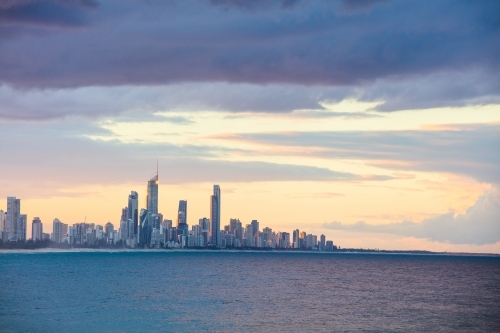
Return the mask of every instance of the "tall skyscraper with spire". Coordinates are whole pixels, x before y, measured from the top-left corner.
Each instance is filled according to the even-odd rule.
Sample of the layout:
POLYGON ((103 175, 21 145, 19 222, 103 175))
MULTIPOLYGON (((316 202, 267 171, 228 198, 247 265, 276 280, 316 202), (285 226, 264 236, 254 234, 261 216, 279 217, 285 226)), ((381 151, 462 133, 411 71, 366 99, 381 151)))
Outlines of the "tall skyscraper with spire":
POLYGON ((221 202, 221 196, 220 189, 219 185, 214 185, 213 190, 213 194, 211 197, 211 206, 210 213, 211 227, 210 231, 211 243, 212 245, 221 246, 222 244, 220 237, 220 224, 221 202))
POLYGON ((158 165, 157 163, 157 172, 155 176, 148 181, 147 189, 146 208, 150 214, 158 215, 158 165))

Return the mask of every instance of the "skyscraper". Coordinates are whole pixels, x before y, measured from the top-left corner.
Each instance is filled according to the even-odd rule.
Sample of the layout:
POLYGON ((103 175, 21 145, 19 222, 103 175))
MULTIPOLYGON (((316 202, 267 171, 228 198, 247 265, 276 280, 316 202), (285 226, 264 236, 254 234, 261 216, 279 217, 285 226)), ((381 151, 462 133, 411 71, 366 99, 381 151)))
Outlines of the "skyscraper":
POLYGON ((293 231, 293 248, 297 248, 296 249, 300 248, 300 233, 298 229, 294 230, 293 231))
POLYGON ((236 239, 238 239, 241 243, 243 240, 243 229, 242 224, 239 219, 230 219, 229 230, 232 234, 234 234, 236 239))
POLYGON ((21 214, 19 215, 18 224, 18 231, 19 229, 18 235, 18 239, 16 240, 22 241, 26 241, 27 231, 27 215, 25 214, 21 214))
POLYGON ((210 219, 204 217, 200 219, 199 220, 199 224, 201 228, 201 235, 202 235, 204 240, 204 244, 203 245, 207 244, 211 241, 209 240, 210 228, 210 219))
POLYGON ((139 236, 139 242, 141 246, 150 245, 151 241, 152 226, 151 225, 151 215, 149 211, 144 209, 141 209, 140 215, 139 236))
POLYGON ((254 241, 253 243, 254 237, 253 225, 251 224, 247 224, 245 228, 245 246, 248 247, 253 247, 254 245, 254 241))
POLYGON ((21 228, 20 227, 20 200, 15 197, 7 197, 7 204, 6 225, 6 229, 8 236, 8 241, 16 241, 20 239, 21 228))
POLYGON ((0 232, 5 231, 5 221, 6 215, 4 211, 2 210, 0 210, 0 232))
POLYGON ((249 223, 252 225, 252 236, 256 236, 254 235, 260 231, 259 228, 259 221, 255 220, 251 220, 253 221, 249 223))
MULTIPOLYGON (((138 234, 138 228, 139 218, 138 213, 139 215, 138 208, 138 193, 132 190, 128 198, 128 200, 127 215, 125 221, 131 220, 133 223, 133 230, 128 230, 127 234, 129 239, 134 237, 134 236, 138 234)), ((127 227, 129 226, 128 224, 127 227)))
POLYGON ((324 234, 323 233, 320 237, 320 243, 319 250, 321 251, 325 251, 326 247, 326 238, 324 234))
POLYGON ((43 225, 39 217, 35 217, 32 222, 32 240, 35 241, 42 241, 43 239, 43 225))
POLYGON ((53 222, 53 226, 52 241, 54 241, 56 243, 60 243, 62 242, 63 234, 63 223, 57 218, 55 218, 53 222))
POLYGON ((220 231, 220 225, 221 203, 221 196, 220 189, 219 185, 214 185, 213 190, 213 194, 211 197, 211 207, 210 212, 211 227, 210 234, 211 240, 211 244, 215 246, 221 246, 220 231))
POLYGON ((158 172, 157 170, 157 174, 152 178, 148 181, 147 188, 146 209, 152 214, 157 215, 158 213, 158 172))
POLYGON ((180 200, 179 203, 177 225, 178 235, 188 236, 187 213, 187 201, 185 200, 180 200))
POLYGON ((114 225, 110 222, 108 222, 105 227, 105 230, 106 238, 111 239, 112 239, 114 235, 113 236, 114 230, 114 225))

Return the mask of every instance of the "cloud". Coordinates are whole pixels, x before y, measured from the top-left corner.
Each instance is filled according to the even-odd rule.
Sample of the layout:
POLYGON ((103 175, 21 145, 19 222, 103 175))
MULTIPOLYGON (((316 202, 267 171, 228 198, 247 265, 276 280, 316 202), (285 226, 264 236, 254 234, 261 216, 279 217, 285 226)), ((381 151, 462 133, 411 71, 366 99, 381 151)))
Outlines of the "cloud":
POLYGON ((343 0, 342 3, 341 7, 347 12, 351 13, 360 12, 360 11, 365 12, 369 10, 374 6, 379 3, 383 3, 389 0, 343 0))
POLYGON ((209 0, 210 4, 217 6, 219 6, 224 10, 236 9, 241 10, 268 10, 271 8, 284 8, 282 9, 290 8, 296 5, 300 0, 282 0, 278 1, 258 0, 209 0))
POLYGON ((456 106, 493 104, 500 103, 500 76, 480 70, 467 70, 460 72, 437 72, 432 74, 416 76, 409 80, 398 78, 377 80, 374 84, 358 87, 356 91, 349 92, 350 96, 355 96, 361 100, 380 100, 385 101, 375 107, 374 110, 385 112, 404 110, 456 106))
MULTIPOLYGON (((110 132, 80 118, 61 122, 35 123, 0 123, 0 156, 10 156, 0 159, 0 174, 10 176, 4 177, 0 191, 4 196, 16 193, 25 196, 59 196, 73 192, 74 187, 86 185, 105 185, 144 182, 154 172, 157 158, 159 159, 162 182, 172 184, 207 182, 255 182, 278 181, 309 181, 354 182, 362 180, 366 177, 347 172, 340 172, 326 168, 289 163, 278 163, 254 161, 231 161, 223 159, 232 149, 203 145, 147 144, 147 137, 144 142, 126 144, 116 140, 100 141, 89 139, 88 136, 108 136, 110 132)), ((376 175, 373 180, 380 180, 376 175)))
POLYGON ((87 10, 92 9, 96 9, 98 5, 97 1, 91 0, 7 0, 0 3, 0 21, 3 25, 10 24, 29 26, 30 25, 45 27, 79 27, 88 24, 87 10))
MULTIPOLYGON (((386 2, 379 5, 366 2, 288 1, 265 2, 229 1, 187 1, 102 1, 90 11, 81 5, 64 5, 59 2, 29 2, 23 6, 48 4, 85 13, 85 21, 74 20, 76 25, 89 21, 89 29, 68 29, 39 33, 31 27, 19 30, 16 38, 2 37, 2 52, 0 58, 0 82, 20 88, 55 88, 93 86, 139 85, 160 85, 187 82, 215 82, 312 85, 347 87, 361 86, 383 80, 409 81, 437 73, 447 76, 465 72, 477 73, 477 80, 485 77, 484 83, 469 91, 469 99, 499 93, 498 80, 490 80, 499 69, 500 35, 498 15, 500 3, 494 2, 443 1, 424 3, 420 1, 386 2), (230 4, 241 7, 258 6, 260 10, 222 10, 230 4), (367 3, 371 9, 343 15, 344 8, 366 8, 367 3)), ((50 17, 39 20, 63 25, 71 23, 56 20, 72 19, 72 15, 57 15, 52 22, 50 17)), ((6 29, 7 20, 0 24, 6 29)))
POLYGON ((451 212, 431 218, 426 219, 419 223, 409 221, 397 222, 388 224, 378 225, 369 224, 361 221, 354 224, 345 224, 338 222, 325 223, 324 228, 336 230, 346 230, 359 232, 378 233, 386 233, 409 237, 423 238, 439 242, 445 242, 455 244, 474 244, 478 245, 489 244, 493 244, 500 241, 500 193, 498 185, 494 185, 479 198, 473 206, 469 207, 464 214, 455 215, 451 212))
POLYGON ((497 148, 500 144, 500 124, 480 124, 476 125, 450 125, 450 127, 437 130, 374 131, 307 132, 269 133, 237 134, 231 136, 231 140, 239 140, 281 147, 301 147, 310 155, 324 158, 339 159, 355 159, 364 160, 367 164, 394 170, 410 170, 453 173, 469 176, 483 182, 494 183, 500 183, 500 152, 497 148))
MULTIPOLYGON (((173 85, 140 87, 136 86, 104 87, 86 87, 73 89, 17 90, 5 85, 0 87, 0 119, 9 120, 37 121, 61 119, 71 116, 84 116, 90 118, 121 115, 133 117, 138 121, 142 119, 151 119, 153 113, 169 111, 214 111, 288 113, 296 109, 324 109, 319 103, 322 99, 341 99, 343 95, 326 87, 320 87, 282 86, 278 85, 264 86, 249 84, 208 83, 186 83, 173 85)), ((333 113, 326 113, 317 115, 324 116, 334 115, 333 113)), ((157 121, 160 117, 154 117, 157 121)))
POLYGON ((315 193, 290 193, 286 194, 286 197, 291 198, 301 198, 299 199, 310 198, 321 199, 339 197, 345 197, 345 194, 341 193, 331 192, 319 192, 315 193))
POLYGON ((271 85, 195 82, 156 86, 135 86, 89 87, 58 89, 37 89, 19 90, 7 85, 0 86, 0 119, 23 121, 43 121, 76 116, 84 116, 90 118, 124 115, 133 116, 135 120, 158 118, 151 114, 158 112, 220 111, 239 113, 279 113, 298 118, 362 118, 386 116, 385 111, 391 111, 428 108, 438 106, 458 106, 494 103, 500 104, 500 96, 495 94, 495 87, 500 88, 500 80, 499 75, 463 73, 454 75, 433 75, 412 81, 401 81, 381 80, 371 85, 351 87, 310 86, 271 84, 271 85), (351 112, 343 107, 344 102, 354 99, 374 106, 370 109, 381 112, 351 112), (337 109, 329 110, 329 103, 339 103, 337 109))

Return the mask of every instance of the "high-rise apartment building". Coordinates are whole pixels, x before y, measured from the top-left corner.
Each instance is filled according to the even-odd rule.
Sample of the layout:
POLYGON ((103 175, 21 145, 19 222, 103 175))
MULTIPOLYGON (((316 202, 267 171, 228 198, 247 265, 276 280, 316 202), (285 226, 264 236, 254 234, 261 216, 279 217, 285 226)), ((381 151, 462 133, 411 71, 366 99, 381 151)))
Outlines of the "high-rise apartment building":
POLYGON ((20 215, 20 200, 15 197, 7 197, 7 202, 6 224, 7 237, 9 241, 17 241, 26 240, 26 229, 27 215, 20 215))
POLYGON ((18 236, 19 238, 16 240, 22 241, 26 241, 27 237, 27 215, 25 214, 21 214, 19 215, 18 224, 18 231, 19 229, 18 236))
POLYGON ((0 210, 0 232, 6 231, 5 230, 5 225, 6 213, 2 210, 0 210))
POLYGON ((266 228, 263 229, 263 237, 267 247, 275 248, 275 235, 273 232, 271 228, 266 227, 266 228))
POLYGON ((128 207, 124 207, 123 209, 122 207, 121 218, 120 216, 120 221, 126 221, 128 218, 128 207))
POLYGON ((187 200, 181 200, 179 201, 178 212, 178 218, 177 220, 178 224, 186 224, 187 222, 187 200))
POLYGON ((326 249, 326 238, 324 234, 323 233, 320 237, 320 241, 319 248, 320 251, 325 251, 326 249))
POLYGON ((8 241, 15 241, 17 234, 17 223, 20 213, 20 200, 15 197, 7 197, 7 202, 6 225, 6 229, 8 236, 8 241))
POLYGON ((155 220, 154 224, 154 228, 158 229, 159 231, 161 228, 162 223, 163 225, 163 214, 159 213, 158 213, 155 220))
POLYGON ((161 226, 163 230, 164 239, 164 243, 166 243, 170 241, 171 239, 172 221, 172 220, 167 219, 163 219, 161 226))
POLYGON ((211 197, 210 215, 211 225, 210 234, 211 240, 211 244, 215 246, 221 246, 220 231, 220 226, 221 204, 221 194, 219 185, 214 185, 213 190, 213 194, 211 197))
POLYGON ((240 244, 243 240, 243 227, 241 221, 238 219, 230 219, 229 229, 230 233, 234 234, 236 239, 240 241, 240 244))
POLYGON ((151 221, 151 215, 152 215, 149 211, 145 209, 141 209, 140 215, 139 236, 139 242, 141 246, 150 245, 151 241, 152 228, 151 221))
POLYGON ((311 234, 307 234, 305 238, 306 248, 311 249, 315 246, 313 240, 313 235, 311 234))
POLYGON ((43 240, 43 225, 39 217, 35 217, 32 222, 32 239, 34 242, 43 240))
MULTIPOLYGON (((119 226, 120 239, 124 242, 126 241, 128 234, 127 235, 128 225, 128 221, 126 220, 120 220, 120 228, 119 226)), ((133 222, 131 225, 131 230, 133 230, 133 222)))
POLYGON ((252 219, 251 224, 253 228, 253 236, 254 236, 258 233, 259 233, 260 229, 259 231, 259 222, 257 220, 253 220, 252 219))
POLYGON ((300 248, 300 234, 299 229, 295 229, 297 230, 293 230, 293 248, 297 248, 296 249, 300 248))
POLYGON ((106 238, 111 239, 113 239, 114 235, 113 236, 114 230, 114 225, 110 222, 108 222, 105 226, 105 230, 106 238))
POLYGON ((208 244, 210 242, 209 238, 210 232, 210 219, 209 219, 205 217, 199 219, 199 225, 201 229, 201 234, 204 240, 204 244, 208 244))
POLYGON ((53 228, 52 237, 52 241, 56 243, 61 243, 63 238, 63 223, 57 218, 55 218, 53 222, 53 228))
POLYGON ((185 200, 181 200, 180 199, 178 208, 177 229, 178 235, 186 236, 188 235, 187 214, 187 201, 185 200))
POLYGON ((127 246, 132 247, 134 246, 137 241, 136 241, 138 238, 138 234, 134 234, 134 229, 136 225, 134 221, 132 219, 128 219, 128 220, 125 224, 126 231, 127 233, 124 239, 126 243, 127 246))
POLYGON ((125 221, 131 220, 133 223, 133 230, 129 230, 125 233, 129 236, 126 238, 134 238, 138 233, 139 214, 138 205, 138 193, 135 191, 131 191, 131 192, 128 198, 127 215, 125 219, 125 221))
POLYGON ((251 224, 247 224, 245 228, 245 236, 244 245, 247 247, 253 247, 254 245, 254 240, 253 242, 254 236, 253 225, 251 224))

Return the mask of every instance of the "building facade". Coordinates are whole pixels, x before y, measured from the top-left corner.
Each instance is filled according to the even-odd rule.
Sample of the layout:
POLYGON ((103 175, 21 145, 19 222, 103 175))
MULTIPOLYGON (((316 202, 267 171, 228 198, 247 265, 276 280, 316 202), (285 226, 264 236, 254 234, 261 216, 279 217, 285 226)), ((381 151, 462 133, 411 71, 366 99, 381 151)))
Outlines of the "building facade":
MULTIPOLYGON (((131 192, 128 198, 127 215, 125 218, 125 221, 132 220, 133 224, 133 228, 132 230, 128 230, 124 233, 129 236, 126 238, 134 238, 138 233, 139 214, 138 207, 138 193, 135 191, 131 191, 131 192)), ((128 224, 127 222, 127 226, 128 228, 128 224)))
POLYGON ((189 232, 188 228, 187 219, 187 200, 180 200, 179 203, 178 211, 177 226, 178 235, 187 236, 189 232))
POLYGON ((201 236, 202 236, 204 240, 204 244, 202 245, 208 244, 210 241, 209 237, 210 231, 210 219, 204 217, 200 219, 199 220, 199 225, 201 229, 201 236))
POLYGON ((146 208, 151 214, 157 215, 158 213, 158 175, 156 175, 148 181, 147 185, 147 189, 146 208))
POLYGON ((16 241, 20 239, 21 228, 20 227, 20 200, 15 197, 7 197, 7 206, 6 221, 6 225, 7 237, 9 241, 16 241))
POLYGON ((221 194, 219 185, 214 185, 213 190, 213 194, 211 197, 210 215, 211 225, 210 234, 211 240, 211 244, 215 246, 221 246, 222 243, 220 237, 220 226, 221 204, 221 194))
POLYGON ((0 232, 2 232, 6 230, 5 224, 6 214, 3 210, 0 210, 0 232))
POLYGON ((34 242, 43 240, 43 225, 39 217, 35 217, 32 222, 32 239, 34 242))

